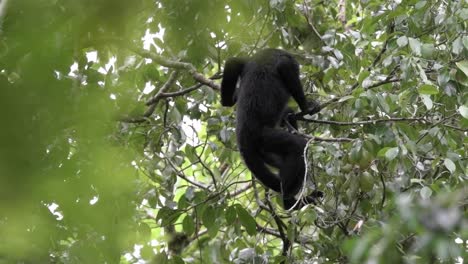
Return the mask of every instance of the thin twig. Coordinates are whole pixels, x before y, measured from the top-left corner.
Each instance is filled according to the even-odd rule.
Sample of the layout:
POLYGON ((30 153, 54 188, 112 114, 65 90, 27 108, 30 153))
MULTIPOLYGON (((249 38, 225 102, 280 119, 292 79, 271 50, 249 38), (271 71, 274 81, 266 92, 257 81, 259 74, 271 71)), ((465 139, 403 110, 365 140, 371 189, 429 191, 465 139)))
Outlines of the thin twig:
POLYGON ((177 170, 177 166, 169 159, 168 160, 169 164, 172 166, 176 173, 176 175, 183 179, 189 183, 193 185, 203 189, 205 190, 209 190, 210 189, 206 186, 202 184, 192 180, 188 179, 184 174, 177 170))
POLYGON ((385 181, 383 175, 383 173, 380 173, 380 178, 383 188, 383 194, 381 202, 381 210, 383 209, 386 198, 386 186, 385 181))
POLYGON ((306 134, 298 134, 310 139, 311 139, 315 141, 322 142, 351 142, 355 139, 349 138, 325 138, 321 137, 313 136, 306 134))
POLYGON ((276 224, 281 238, 283 242, 282 256, 283 256, 287 257, 289 250, 291 246, 291 242, 290 241, 285 233, 283 228, 285 225, 282 221, 278 216, 272 205, 270 199, 269 201, 269 197, 267 197, 266 201, 266 205, 267 205, 269 210, 268 210, 272 216, 276 224))

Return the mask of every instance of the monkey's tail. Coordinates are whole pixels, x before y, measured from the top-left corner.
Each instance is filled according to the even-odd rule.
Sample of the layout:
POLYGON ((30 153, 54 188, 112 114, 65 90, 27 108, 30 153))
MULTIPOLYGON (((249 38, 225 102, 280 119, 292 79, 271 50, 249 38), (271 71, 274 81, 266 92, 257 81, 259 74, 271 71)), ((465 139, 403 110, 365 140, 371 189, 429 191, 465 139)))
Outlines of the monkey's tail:
POLYGON ((265 162, 262 157, 262 153, 255 147, 255 143, 250 143, 252 144, 248 147, 241 149, 241 154, 248 169, 252 172, 255 177, 259 180, 267 187, 271 189, 276 192, 281 193, 281 181, 279 175, 273 173, 265 164, 265 162))
POLYGON ((235 94, 237 82, 241 74, 246 63, 246 59, 242 58, 238 58, 234 57, 227 60, 224 69, 223 74, 223 78, 221 84, 221 104, 224 106, 233 106, 236 101, 235 94))

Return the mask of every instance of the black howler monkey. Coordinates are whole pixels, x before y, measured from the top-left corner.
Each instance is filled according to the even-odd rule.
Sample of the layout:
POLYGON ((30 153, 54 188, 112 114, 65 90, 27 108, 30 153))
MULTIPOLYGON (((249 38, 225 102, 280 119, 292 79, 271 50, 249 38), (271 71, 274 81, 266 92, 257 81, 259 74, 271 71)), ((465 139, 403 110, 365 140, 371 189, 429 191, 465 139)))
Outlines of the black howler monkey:
MULTIPOLYGON (((237 116, 236 131, 238 147, 246 165, 253 174, 267 187, 282 194, 284 208, 289 209, 297 203, 295 196, 300 191, 304 179, 305 167, 303 155, 307 140, 301 136, 289 132, 279 127, 282 120, 288 113, 287 102, 292 95, 303 113, 314 114, 321 110, 318 103, 314 101, 307 102, 299 77, 299 65, 292 55, 283 50, 273 49, 266 49, 259 52, 250 58, 231 58, 227 60, 224 71, 221 86, 221 102, 223 106, 232 106, 237 103, 237 116), (265 164, 279 168, 279 175, 272 172, 265 164), (239 78, 241 84, 236 88, 239 78)), ((310 196, 306 197, 305 203, 314 203, 316 196, 321 196, 321 192, 315 192, 310 196)), ((294 209, 299 209, 305 204, 300 202, 294 209)))

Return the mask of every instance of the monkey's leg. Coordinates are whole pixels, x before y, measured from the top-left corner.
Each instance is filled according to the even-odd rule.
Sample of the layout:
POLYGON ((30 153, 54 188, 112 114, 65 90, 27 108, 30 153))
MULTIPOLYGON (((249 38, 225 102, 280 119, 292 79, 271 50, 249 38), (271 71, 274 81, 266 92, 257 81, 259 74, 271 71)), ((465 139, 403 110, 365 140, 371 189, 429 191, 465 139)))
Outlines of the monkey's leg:
MULTIPOLYGON (((272 172, 265 164, 264 154, 261 150, 261 147, 257 146, 252 141, 249 146, 244 148, 240 149, 241 155, 243 158, 246 165, 255 177, 267 187, 272 190, 276 192, 281 192, 281 185, 280 176, 272 172)), ((272 156, 273 159, 277 159, 277 157, 272 156)))
POLYGON ((283 157, 283 162, 279 165, 283 199, 285 208, 288 209, 294 205, 296 201, 294 196, 301 190, 305 176, 305 167, 303 154, 307 141, 300 136, 292 134, 286 131, 275 129, 264 129, 263 134, 264 144, 263 146, 266 152, 283 157))
POLYGON ((278 169, 280 168, 284 161, 284 158, 280 155, 271 152, 267 152, 263 151, 262 154, 264 160, 266 164, 267 164, 278 169))

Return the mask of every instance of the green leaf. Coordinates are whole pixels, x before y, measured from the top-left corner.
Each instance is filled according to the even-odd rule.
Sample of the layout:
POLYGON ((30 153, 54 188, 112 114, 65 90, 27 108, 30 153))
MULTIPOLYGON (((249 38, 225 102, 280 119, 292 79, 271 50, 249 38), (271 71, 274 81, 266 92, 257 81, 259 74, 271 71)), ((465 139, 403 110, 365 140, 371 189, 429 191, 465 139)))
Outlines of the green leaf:
POLYGON ((434 44, 422 44, 421 49, 422 57, 427 58, 431 58, 435 57, 433 55, 435 51, 435 49, 434 44))
POLYGON ((377 154, 378 157, 383 157, 381 158, 385 157, 386 152, 391 148, 389 147, 384 147, 386 148, 382 148, 377 154))
POLYGON ((314 222, 317 218, 317 214, 315 210, 311 210, 313 209, 307 207, 299 212, 298 217, 304 221, 304 223, 309 224, 313 224, 314 222))
POLYGON ((432 194, 432 190, 428 187, 427 186, 423 187, 420 191, 420 194, 423 199, 428 199, 430 198, 432 194))
POLYGON ((459 14, 460 18, 461 18, 466 21, 467 19, 468 21, 468 8, 464 8, 460 10, 459 9, 459 14))
POLYGON ((456 62, 457 67, 468 77, 468 60, 462 60, 464 61, 456 62))
POLYGON ((172 261, 170 261, 174 264, 183 264, 185 263, 183 259, 179 256, 172 256, 172 261))
POLYGON ((452 51, 453 53, 458 55, 459 54, 463 51, 463 44, 462 39, 463 38, 459 37, 453 41, 452 46, 452 51))
POLYGON ((390 148, 385 152, 385 156, 388 160, 392 160, 396 158, 398 155, 399 151, 398 147, 393 147, 395 148, 390 148))
POLYGON ((291 224, 287 226, 287 236, 290 241, 294 241, 296 237, 296 228, 294 224, 291 224))
POLYGON ((222 128, 224 129, 221 129, 220 133, 220 137, 223 142, 227 142, 229 140, 230 134, 230 133, 227 128, 222 128))
POLYGON ((236 219, 237 218, 237 214, 236 210, 234 206, 231 206, 226 209, 226 211, 225 216, 227 225, 232 225, 236 219))
POLYGON ((447 169, 452 173, 454 173, 456 169, 456 166, 452 160, 448 158, 447 157, 444 161, 444 164, 447 169))
POLYGON ((422 100, 427 109, 429 110, 433 108, 433 102, 430 96, 428 95, 422 94, 421 97, 422 100))
POLYGON ((407 45, 408 43, 408 38, 406 36, 402 36, 397 39, 397 43, 399 47, 403 47, 407 45))
POLYGON ((438 14, 434 19, 434 23, 437 25, 439 25, 443 23, 445 18, 445 13, 442 12, 438 14))
POLYGON ((339 99, 339 102, 344 102, 348 100, 356 98, 352 95, 347 95, 349 96, 345 96, 339 99))
POLYGON ((463 44, 466 50, 468 50, 468 36, 464 36, 462 39, 463 44))
POLYGON ((358 78, 358 82, 360 83, 364 82, 362 81, 367 78, 370 74, 370 72, 368 71, 362 71, 359 76, 358 78))
POLYGON ((152 263, 165 264, 169 263, 168 262, 168 257, 167 255, 164 251, 160 253, 153 257, 155 258, 152 259, 152 263))
POLYGON ((411 49, 416 56, 420 56, 421 54, 421 44, 419 40, 414 38, 408 38, 409 40, 409 44, 411 49))
POLYGON ((196 148, 188 144, 187 144, 185 148, 185 156, 193 163, 198 160, 197 156, 196 155, 196 148))
POLYGON ((205 210, 202 216, 202 220, 204 225, 208 228, 214 224, 216 217, 216 211, 212 206, 208 206, 205 210))
POLYGON ((208 230, 208 235, 212 238, 216 237, 216 236, 218 233, 220 227, 219 223, 215 222, 211 225, 211 226, 207 228, 208 230))
POLYGON ((147 245, 146 245, 140 250, 140 254, 143 259, 148 260, 154 257, 154 255, 155 255, 152 247, 147 245))
POLYGON ((163 226, 167 226, 174 223, 177 220, 181 213, 180 211, 171 209, 167 207, 164 207, 160 209, 157 215, 156 219, 161 220, 161 225, 163 226))
POLYGON ((425 84, 421 86, 418 89, 419 94, 434 95, 439 93, 439 92, 436 86, 429 84, 425 84))
POLYGON ((256 233, 256 224, 255 220, 241 205, 237 205, 236 208, 237 213, 239 217, 239 219, 243 227, 244 226, 245 227, 248 234, 251 235, 255 235, 256 233))
POLYGON ((144 223, 141 223, 138 227, 138 233, 140 238, 144 241, 149 241, 151 238, 151 229, 148 224, 144 223))
POLYGON ((195 231, 195 224, 193 219, 192 216, 188 215, 187 214, 182 223, 183 229, 186 234, 189 235, 193 234, 195 231))
POLYGON ((173 122, 174 121, 176 123, 180 123, 182 119, 182 115, 181 114, 176 107, 173 107, 171 111, 169 112, 169 116, 173 122))
POLYGON ((419 1, 415 6, 416 9, 420 9, 424 7, 426 5, 427 1, 419 1))
POLYGON ((460 114, 466 119, 468 119, 468 106, 463 105, 461 106, 460 106, 458 110, 459 110, 460 114))
POLYGON ((439 74, 437 78, 437 82, 440 87, 441 85, 441 87, 446 85, 450 80, 450 75, 446 72, 443 72, 439 73, 439 74))

